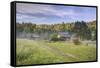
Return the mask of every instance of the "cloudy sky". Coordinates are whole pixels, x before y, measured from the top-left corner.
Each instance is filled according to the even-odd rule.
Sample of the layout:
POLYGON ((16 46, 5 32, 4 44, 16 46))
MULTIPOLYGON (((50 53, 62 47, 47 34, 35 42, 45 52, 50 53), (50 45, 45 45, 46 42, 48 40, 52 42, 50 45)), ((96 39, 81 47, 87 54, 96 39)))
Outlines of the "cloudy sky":
POLYGON ((79 21, 83 21, 81 20, 85 21, 89 21, 96 20, 96 8, 92 7, 85 7, 73 6, 69 6, 55 5, 51 5, 35 4, 19 3, 17 3, 16 10, 16 21, 21 23, 22 22, 30 22, 40 24, 51 24, 65 22, 73 22, 78 20, 79 21))

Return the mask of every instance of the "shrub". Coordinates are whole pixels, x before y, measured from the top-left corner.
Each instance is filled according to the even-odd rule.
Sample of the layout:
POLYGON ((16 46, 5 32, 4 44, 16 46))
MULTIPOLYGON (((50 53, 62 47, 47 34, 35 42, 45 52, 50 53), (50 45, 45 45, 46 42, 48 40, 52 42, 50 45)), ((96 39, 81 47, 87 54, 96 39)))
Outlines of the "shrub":
POLYGON ((73 43, 76 45, 80 45, 81 43, 78 38, 77 39, 73 39, 73 43))
POLYGON ((55 33, 50 36, 51 39, 49 40, 54 41, 59 41, 60 36, 59 38, 57 33, 55 33))

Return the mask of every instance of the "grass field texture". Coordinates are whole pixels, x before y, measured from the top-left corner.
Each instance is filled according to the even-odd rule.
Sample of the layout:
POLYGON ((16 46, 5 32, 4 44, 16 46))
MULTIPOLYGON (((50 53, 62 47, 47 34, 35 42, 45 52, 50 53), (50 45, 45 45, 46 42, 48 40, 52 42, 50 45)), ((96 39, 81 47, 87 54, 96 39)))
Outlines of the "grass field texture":
POLYGON ((88 46, 84 43, 80 45, 75 45, 71 42, 63 41, 56 42, 40 41, 33 40, 21 39, 17 39, 16 52, 16 61, 17 65, 22 65, 37 64, 42 64, 57 63, 72 62, 88 61, 95 61, 96 59, 96 45, 90 44, 88 46))

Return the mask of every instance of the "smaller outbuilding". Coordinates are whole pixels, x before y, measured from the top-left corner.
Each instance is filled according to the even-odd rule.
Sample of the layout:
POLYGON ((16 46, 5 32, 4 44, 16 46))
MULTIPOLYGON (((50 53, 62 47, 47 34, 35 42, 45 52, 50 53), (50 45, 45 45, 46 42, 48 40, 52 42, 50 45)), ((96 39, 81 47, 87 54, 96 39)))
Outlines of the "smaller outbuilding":
POLYGON ((71 38, 71 36, 69 32, 58 32, 58 36, 60 36, 60 39, 63 41, 72 39, 71 38))

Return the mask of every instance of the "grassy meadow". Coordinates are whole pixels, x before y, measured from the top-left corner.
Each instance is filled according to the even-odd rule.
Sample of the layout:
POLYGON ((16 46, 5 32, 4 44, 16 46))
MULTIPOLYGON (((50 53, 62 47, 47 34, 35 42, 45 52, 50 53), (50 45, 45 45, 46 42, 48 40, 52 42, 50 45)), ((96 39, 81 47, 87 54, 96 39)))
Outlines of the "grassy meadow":
POLYGON ((63 41, 56 42, 42 41, 31 40, 23 39, 17 39, 17 43, 16 47, 17 47, 16 59, 17 65, 22 65, 37 64, 43 64, 56 63, 71 62, 86 61, 95 61, 96 59, 96 46, 91 44, 87 46, 86 44, 76 45, 72 44, 74 43, 63 41))

